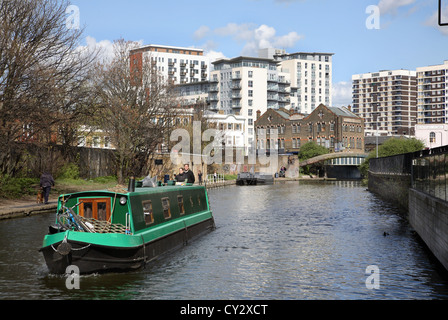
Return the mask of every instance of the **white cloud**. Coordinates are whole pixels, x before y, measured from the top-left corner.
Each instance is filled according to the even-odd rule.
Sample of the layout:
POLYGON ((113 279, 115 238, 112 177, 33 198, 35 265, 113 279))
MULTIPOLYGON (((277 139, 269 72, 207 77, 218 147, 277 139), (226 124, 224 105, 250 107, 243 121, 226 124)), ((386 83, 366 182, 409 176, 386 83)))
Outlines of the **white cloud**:
POLYGON ((210 28, 207 26, 202 26, 194 32, 194 39, 199 40, 204 38, 210 32, 210 28))
POLYGON ((380 0, 378 6, 380 10, 381 14, 396 14, 398 8, 405 6, 407 6, 416 2, 416 0, 380 0))
MULTIPOLYGON (((437 10, 431 17, 426 20, 425 24, 436 28, 444 35, 448 35, 448 26, 441 26, 438 24, 439 14, 437 10)), ((441 17, 442 23, 448 23, 448 6, 447 6, 442 9, 442 13, 441 17)))
POLYGON ((352 105, 352 84, 351 82, 341 81, 342 82, 335 83, 333 84, 332 89, 332 102, 333 106, 338 107, 352 105))
POLYGON ((300 35, 295 32, 291 32, 286 35, 279 37, 278 37, 274 43, 274 46, 280 48, 293 47, 295 44, 297 42, 302 39, 303 39, 303 36, 300 35))
POLYGON ((226 59, 226 57, 222 52, 218 52, 213 50, 210 50, 205 52, 205 56, 207 56, 210 60, 210 62, 213 62, 220 59, 226 59))
MULTIPOLYGON (((241 53, 242 55, 253 56, 257 56, 259 49, 272 47, 284 49, 294 47, 298 41, 304 37, 293 31, 285 35, 278 36, 275 28, 264 24, 258 26, 254 24, 250 23, 236 24, 238 23, 228 23, 226 26, 214 29, 212 36, 214 35, 218 37, 231 37, 233 40, 244 44, 241 53)), ((195 34, 202 34, 206 27, 204 26, 196 30, 195 34)), ((209 29, 208 28, 207 33, 208 34, 209 29)))
MULTIPOLYGON (((98 61, 110 61, 114 56, 114 42, 109 40, 102 40, 98 42, 96 39, 90 36, 86 36, 86 46, 79 46, 77 49, 80 51, 84 51, 94 53, 92 52, 98 51, 98 61)), ((138 46, 143 46, 143 40, 138 40, 140 41, 135 41, 138 46)))

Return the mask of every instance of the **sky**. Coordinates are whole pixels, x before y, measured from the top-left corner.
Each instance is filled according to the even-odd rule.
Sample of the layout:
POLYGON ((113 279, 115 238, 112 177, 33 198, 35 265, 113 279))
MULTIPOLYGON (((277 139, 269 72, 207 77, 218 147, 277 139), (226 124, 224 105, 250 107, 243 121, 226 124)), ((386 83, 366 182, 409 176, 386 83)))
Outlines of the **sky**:
MULTIPOLYGON (((173 1, 135 0, 70 0, 79 10, 79 22, 84 31, 81 46, 102 46, 106 54, 111 51, 113 41, 119 39, 137 41, 144 45, 151 44, 200 48, 212 59, 242 56, 258 56, 258 49, 269 47, 284 49, 287 53, 302 52, 320 52, 333 53, 333 106, 346 106, 352 103, 351 78, 353 74, 400 69, 414 70, 418 67, 441 64, 448 59, 448 26, 438 26, 439 0, 225 0, 177 0, 173 1)), ((442 22, 448 23, 448 0, 441 0, 442 22)))

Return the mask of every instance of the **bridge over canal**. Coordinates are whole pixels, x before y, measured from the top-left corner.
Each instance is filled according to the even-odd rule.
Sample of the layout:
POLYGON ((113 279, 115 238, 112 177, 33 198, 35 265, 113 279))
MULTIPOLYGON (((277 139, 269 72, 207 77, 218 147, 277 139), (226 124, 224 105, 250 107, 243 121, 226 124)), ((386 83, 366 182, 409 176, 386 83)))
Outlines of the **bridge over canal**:
POLYGON ((333 160, 330 162, 326 162, 335 165, 358 165, 362 163, 362 162, 368 155, 367 153, 347 152, 338 152, 336 153, 331 153, 318 156, 299 162, 299 166, 301 167, 321 162, 324 162, 328 160, 333 160), (344 161, 336 161, 339 159, 347 159, 344 161), (357 159, 361 159, 361 162, 358 160, 357 159))
POLYGON ((367 153, 351 152, 339 152, 335 153, 331 153, 318 156, 302 161, 296 159, 295 163, 291 167, 297 174, 299 167, 304 167, 306 166, 320 163, 324 170, 319 170, 319 176, 328 178, 343 179, 361 179, 361 175, 358 167, 362 164, 368 155, 367 153))

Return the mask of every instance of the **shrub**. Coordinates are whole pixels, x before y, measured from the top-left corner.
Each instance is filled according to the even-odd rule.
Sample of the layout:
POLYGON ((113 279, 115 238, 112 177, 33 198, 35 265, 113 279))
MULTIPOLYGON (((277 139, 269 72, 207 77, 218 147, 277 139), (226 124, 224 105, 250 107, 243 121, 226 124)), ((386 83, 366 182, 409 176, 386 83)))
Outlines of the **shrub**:
POLYGON ((35 194, 39 185, 39 179, 33 178, 15 178, 7 176, 2 176, 0 179, 0 197, 5 198, 12 199, 16 199, 21 197, 25 195, 30 195, 35 194))
POLYGON ((79 170, 78 166, 74 163, 68 163, 61 168, 58 173, 57 176, 58 179, 79 179, 79 170))

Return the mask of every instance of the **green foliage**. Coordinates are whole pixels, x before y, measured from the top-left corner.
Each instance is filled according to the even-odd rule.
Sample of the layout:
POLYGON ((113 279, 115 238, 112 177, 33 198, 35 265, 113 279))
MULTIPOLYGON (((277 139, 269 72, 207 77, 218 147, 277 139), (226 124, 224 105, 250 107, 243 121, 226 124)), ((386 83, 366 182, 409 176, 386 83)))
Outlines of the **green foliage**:
POLYGON ((3 176, 0 176, 0 197, 10 199, 17 199, 23 196, 35 194, 39 185, 39 179, 33 178, 16 178, 5 175, 3 176))
POLYGON ((117 177, 115 176, 102 176, 104 177, 99 177, 92 179, 94 183, 104 184, 115 183, 117 182, 117 177))
MULTIPOLYGON (((323 155, 329 153, 328 149, 324 147, 319 145, 313 141, 310 141, 302 146, 298 155, 299 160, 302 161, 318 156, 323 155)), ((314 173, 318 172, 315 165, 313 165, 309 166, 301 167, 301 173, 308 175, 314 172, 314 173)))
MULTIPOLYGON (((378 157, 386 157, 390 156, 418 151, 423 149, 425 146, 423 142, 415 138, 391 138, 387 140, 382 144, 378 148, 378 157)), ((369 154, 365 161, 361 164, 359 168, 362 175, 366 178, 369 168, 369 160, 376 157, 376 149, 369 153, 369 154)))
POLYGON ((74 163, 68 163, 61 168, 58 173, 57 176, 58 179, 79 179, 79 170, 78 166, 74 163))
POLYGON ((329 153, 328 149, 315 143, 315 142, 311 141, 303 145, 300 149, 299 155, 298 156, 301 161, 305 160, 321 155, 329 153))

